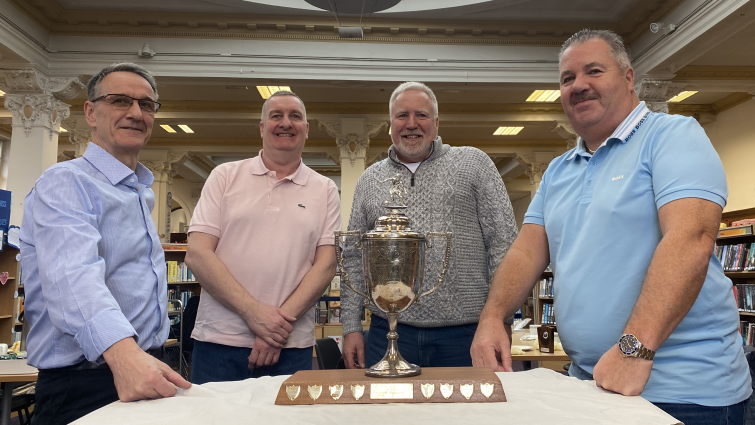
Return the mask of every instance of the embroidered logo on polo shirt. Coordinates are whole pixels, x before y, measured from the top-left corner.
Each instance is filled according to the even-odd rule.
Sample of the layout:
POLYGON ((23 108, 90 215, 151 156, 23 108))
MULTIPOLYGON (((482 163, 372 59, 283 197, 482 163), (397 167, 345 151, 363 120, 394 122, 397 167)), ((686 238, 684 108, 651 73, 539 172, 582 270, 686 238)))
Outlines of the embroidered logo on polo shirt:
POLYGON ((306 208, 306 206, 302 204, 298 204, 298 207, 305 208, 306 208))
POLYGON ((619 180, 624 178, 624 175, 622 175, 614 177, 610 180, 613 181, 619 180))

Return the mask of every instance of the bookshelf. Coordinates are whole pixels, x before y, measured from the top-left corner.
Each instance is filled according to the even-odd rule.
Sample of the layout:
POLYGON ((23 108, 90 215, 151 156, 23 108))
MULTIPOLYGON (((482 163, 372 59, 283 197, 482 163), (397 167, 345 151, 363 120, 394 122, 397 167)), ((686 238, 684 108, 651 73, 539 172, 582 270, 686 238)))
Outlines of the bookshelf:
POLYGON ((162 244, 165 255, 168 281, 169 298, 181 299, 185 306, 188 299, 183 300, 179 294, 189 291, 194 295, 199 295, 201 292, 201 286, 193 277, 190 271, 185 266, 185 257, 187 249, 187 244, 173 243, 162 244), (184 266, 171 273, 170 262, 175 262, 179 266, 184 266))
POLYGON ((7 279, 4 284, 0 284, 0 343, 12 345, 14 338, 14 332, 19 313, 18 311, 19 283, 20 273, 19 250, 15 248, 5 245, 0 253, 0 275, 5 276, 7 272, 7 279))
POLYGON ((553 305, 554 305, 553 288, 553 273, 550 271, 545 271, 534 287, 532 296, 534 303, 534 312, 535 316, 533 319, 533 324, 556 324, 555 319, 553 305))
POLYGON ((725 274, 733 283, 733 296, 736 297, 740 316, 740 331, 745 345, 752 345, 755 340, 755 308, 753 295, 755 295, 755 236, 752 225, 721 228, 716 243, 716 249, 715 253, 722 265, 725 274))

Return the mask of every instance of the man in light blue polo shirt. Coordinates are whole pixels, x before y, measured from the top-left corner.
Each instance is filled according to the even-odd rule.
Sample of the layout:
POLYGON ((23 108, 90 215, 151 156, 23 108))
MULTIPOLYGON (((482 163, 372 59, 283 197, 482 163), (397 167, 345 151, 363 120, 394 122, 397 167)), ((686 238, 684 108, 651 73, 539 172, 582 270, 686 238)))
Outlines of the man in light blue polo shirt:
POLYGON ((521 232, 496 273, 471 351, 475 366, 487 366, 499 370, 511 370, 510 344, 502 320, 520 307, 549 262, 554 270, 555 310, 561 342, 572 361, 570 375, 583 379, 594 379, 597 385, 624 395, 641 395, 686 424, 742 424, 746 402, 751 393, 751 382, 738 331, 738 314, 729 281, 713 253, 718 226, 728 192, 723 167, 703 129, 691 118, 650 112, 634 93, 633 71, 620 37, 609 31, 583 30, 571 37, 562 48, 560 59, 561 100, 566 114, 580 138, 576 148, 555 159, 548 168, 525 217, 521 232))

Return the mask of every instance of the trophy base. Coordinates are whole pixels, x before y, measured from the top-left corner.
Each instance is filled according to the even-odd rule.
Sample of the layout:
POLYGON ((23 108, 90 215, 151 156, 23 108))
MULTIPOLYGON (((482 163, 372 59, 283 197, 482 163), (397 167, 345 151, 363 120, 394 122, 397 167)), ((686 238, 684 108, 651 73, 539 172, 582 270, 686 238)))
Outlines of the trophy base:
POLYGON ((392 365, 389 359, 384 359, 365 371, 366 376, 381 378, 392 378, 416 376, 421 374, 421 368, 417 365, 409 363, 402 359, 392 365))
POLYGON ((355 369, 316 370, 297 372, 283 382, 276 397, 275 405, 357 404, 394 403, 479 403, 506 402, 505 392, 497 375, 490 368, 476 368, 462 367, 438 368, 426 367, 421 376, 396 378, 389 380, 365 376, 363 370, 355 369))

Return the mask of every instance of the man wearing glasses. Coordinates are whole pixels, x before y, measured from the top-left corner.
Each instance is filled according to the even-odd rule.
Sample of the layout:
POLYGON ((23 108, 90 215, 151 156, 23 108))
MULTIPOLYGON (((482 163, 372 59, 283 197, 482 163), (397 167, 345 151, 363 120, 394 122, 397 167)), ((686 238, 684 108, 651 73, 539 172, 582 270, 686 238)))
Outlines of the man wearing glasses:
POLYGON ((27 340, 29 363, 39 369, 36 391, 36 404, 32 424, 66 424, 112 402, 168 397, 177 394, 176 386, 186 389, 191 385, 159 359, 169 328, 167 313, 167 288, 164 255, 151 215, 156 198, 150 187, 154 179, 152 173, 137 160, 140 151, 148 141, 159 106, 155 81, 149 72, 135 64, 121 63, 106 67, 89 81, 85 115, 92 130, 92 140, 83 157, 57 164, 45 171, 26 198, 21 234, 21 261, 25 276, 26 314, 31 327, 27 340))

